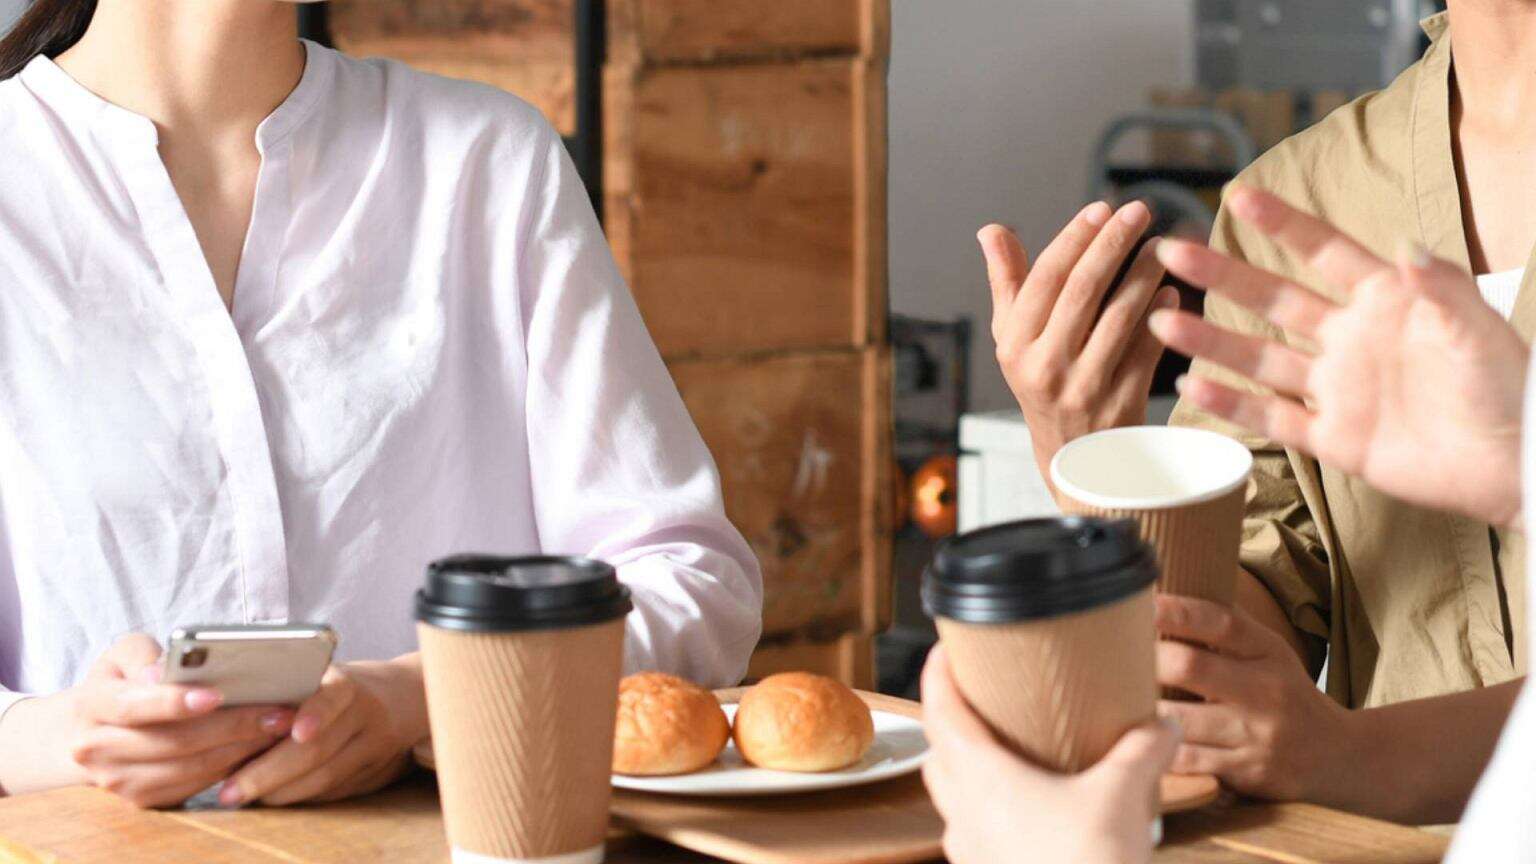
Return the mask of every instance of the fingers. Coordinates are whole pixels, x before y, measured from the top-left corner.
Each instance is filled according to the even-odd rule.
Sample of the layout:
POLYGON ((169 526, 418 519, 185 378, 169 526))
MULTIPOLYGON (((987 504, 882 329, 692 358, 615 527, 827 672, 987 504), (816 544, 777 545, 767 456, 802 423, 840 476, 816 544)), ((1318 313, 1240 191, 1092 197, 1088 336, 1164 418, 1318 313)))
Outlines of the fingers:
POLYGON ((1058 297, 1041 337, 1057 347, 1059 353, 1065 356, 1075 356, 1080 353, 1090 331, 1098 320, 1102 301, 1127 257, 1151 222, 1151 212, 1141 201, 1132 201, 1121 208, 1092 241, 1072 269, 1058 297))
POLYGON ((1240 611, 1201 599, 1160 593, 1155 599, 1154 625, 1160 636, 1195 642, 1212 648, 1224 655, 1244 659, 1256 659, 1271 655, 1276 637, 1269 629, 1258 625, 1240 611))
POLYGON ((1186 743, 1179 746, 1169 767, 1170 773, 1190 775, 1213 775, 1221 777, 1243 767, 1243 757, 1241 751, 1186 743))
POLYGON ((1396 264, 1398 275, 1402 284, 1418 294, 1447 309, 1486 312, 1489 308, 1479 292, 1474 278, 1451 263, 1434 257, 1419 244, 1409 243, 1399 249, 1396 264))
POLYGON ((320 689, 300 706, 294 719, 292 735, 295 741, 302 744, 312 740, 344 713, 356 697, 357 685, 337 667, 331 667, 323 678, 320 689))
POLYGON ((92 782, 141 807, 160 807, 178 804, 228 775, 230 771, 263 749, 266 744, 259 742, 236 742, 196 754, 166 761, 137 765, 130 768, 118 767, 91 772, 92 782))
POLYGON ((1387 263, 1364 248, 1347 235, 1325 222, 1292 207, 1276 196, 1251 187, 1234 187, 1225 202, 1234 215, 1255 227, 1299 255, 1322 276, 1339 287, 1347 289, 1366 278, 1389 267, 1387 263))
MULTIPOLYGON (((1114 373, 1115 388, 1123 395, 1143 399, 1150 390, 1157 366, 1165 347, 1162 341, 1147 327, 1138 322, 1137 333, 1114 373)), ((1179 304, 1179 292, 1171 286, 1165 286, 1158 291, 1152 302, 1148 315, 1159 311, 1176 309, 1179 304)))
POLYGON ((289 732, 294 713, 289 709, 266 707, 224 709, 206 717, 136 728, 107 725, 94 727, 71 751, 75 761, 83 766, 110 764, 123 765, 164 761, 188 756, 233 743, 262 741, 267 747, 289 732))
POLYGON ((1239 747, 1248 741, 1249 737, 1238 714, 1229 706, 1219 704, 1161 700, 1158 706, 1159 716, 1170 719, 1178 723, 1182 731, 1184 743, 1228 748, 1239 747))
POLYGON ((223 701, 222 694, 215 690, 171 685, 133 684, 123 681, 102 680, 81 688, 75 700, 76 715, 89 722, 132 727, 186 720, 205 716, 214 712, 223 701))
POLYGON ((1170 764, 1180 743, 1182 733, 1174 722, 1161 720, 1140 726, 1126 733, 1091 772, 1114 771, 1128 776, 1132 783, 1155 784, 1170 764))
POLYGON ((87 677, 107 679, 130 679, 139 680, 145 669, 153 667, 158 661, 162 653, 160 645, 152 638, 144 634, 135 633, 121 637, 98 658, 89 671, 87 677))
POLYGON ((922 699, 925 732, 934 748, 949 751, 973 748, 1000 748, 990 730, 965 701, 953 678, 945 649, 942 643, 932 648, 922 675, 922 699))
POLYGON ((357 736, 346 742, 336 754, 289 782, 275 787, 259 795, 262 803, 271 806, 286 806, 310 800, 330 790, 343 791, 359 774, 377 769, 375 761, 381 754, 373 753, 367 746, 360 746, 361 736, 357 736))
POLYGON ((1157 245, 1156 255, 1169 273, 1194 285, 1219 293, 1283 329, 1314 339, 1324 320, 1338 306, 1325 297, 1273 274, 1213 251, 1200 244, 1181 240, 1165 240, 1157 245))
POLYGON ((1244 703, 1250 677, 1246 666, 1249 661, 1223 656, 1207 649, 1175 641, 1161 641, 1156 644, 1157 680, 1160 685, 1190 692, 1213 701, 1244 703))
POLYGON ((1007 317, 1009 310, 1028 274, 1028 256, 1014 232, 1002 225, 993 224, 982 228, 977 237, 985 258, 993 304, 993 335, 995 340, 1000 334, 1000 327, 1007 317))
POLYGON ((1148 321, 1149 328, 1161 342, 1186 356, 1208 360, 1283 394, 1298 396, 1306 394, 1312 365, 1312 358, 1290 347, 1265 338, 1243 334, 1221 328, 1201 317, 1187 312, 1158 310, 1148 321))
POLYGON ((323 772, 327 782, 334 782, 336 775, 325 766, 344 749, 361 730, 363 724, 355 715, 349 714, 326 726, 317 736, 303 743, 290 738, 279 743, 227 779, 218 799, 225 806, 234 806, 252 801, 259 800, 313 772, 323 772))
POLYGON ((1175 383, 1181 397, 1197 408, 1285 446, 1313 453, 1311 442, 1315 416, 1296 401, 1272 394, 1261 394, 1237 389, 1194 375, 1187 375, 1175 383))
POLYGON ((366 769, 355 777, 309 799, 315 802, 331 802, 369 793, 383 788, 404 774, 410 767, 410 754, 402 754, 395 759, 387 761, 376 767, 366 769))
POLYGON ((1040 336, 1074 267, 1111 216, 1111 208, 1103 202, 1094 202, 1083 209, 1041 253, 1014 302, 1004 327, 1010 338, 1024 343, 1031 342, 1040 336))
POLYGON ((1115 370, 1133 345, 1139 342, 1145 331, 1142 325, 1150 309, 1155 306, 1155 299, 1160 299, 1159 287, 1165 270, 1155 254, 1160 241, 1156 237, 1144 245, 1089 335, 1081 353, 1080 366, 1085 369, 1103 370, 1106 375, 1115 370))
POLYGON ((937 759, 928 759, 922 767, 922 775, 931 800, 942 819, 948 820, 948 806, 953 794, 951 777, 941 761, 937 759))

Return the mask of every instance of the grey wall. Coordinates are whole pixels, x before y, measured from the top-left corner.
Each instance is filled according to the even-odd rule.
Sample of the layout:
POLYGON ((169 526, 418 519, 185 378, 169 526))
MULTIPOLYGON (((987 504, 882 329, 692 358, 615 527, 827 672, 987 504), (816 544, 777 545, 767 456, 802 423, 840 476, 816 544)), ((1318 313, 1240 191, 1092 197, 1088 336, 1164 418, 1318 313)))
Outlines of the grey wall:
POLYGON ((0 32, 7 31, 26 4, 23 0, 0 0, 0 32))
POLYGON ((893 56, 890 81, 890 201, 892 306, 896 313, 944 319, 970 314, 978 326, 973 359, 973 406, 982 411, 1014 405, 996 366, 989 332, 990 300, 974 232, 991 220, 1015 226, 1033 254, 1085 203, 1089 149, 1104 124, 1117 113, 1142 107, 1149 87, 1189 84, 1192 64, 1192 0, 893 0, 893 56))

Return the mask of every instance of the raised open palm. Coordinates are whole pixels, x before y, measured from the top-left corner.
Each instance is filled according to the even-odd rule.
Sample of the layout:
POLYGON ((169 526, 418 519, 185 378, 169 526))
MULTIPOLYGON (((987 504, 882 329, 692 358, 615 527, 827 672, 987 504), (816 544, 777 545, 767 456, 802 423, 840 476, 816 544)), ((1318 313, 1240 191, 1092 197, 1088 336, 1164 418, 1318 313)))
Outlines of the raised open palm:
POLYGON ((1224 296, 1264 317, 1289 335, 1291 344, 1227 331, 1187 312, 1156 312, 1149 324, 1170 348, 1222 365, 1269 388, 1265 393, 1242 391, 1193 375, 1181 382, 1181 393, 1196 406, 1315 457, 1394 496, 1416 504, 1463 513, 1498 525, 1512 524, 1520 510, 1520 431, 1528 349, 1508 323, 1483 301, 1472 278, 1449 263, 1411 252, 1395 265, 1382 260, 1338 230, 1266 193, 1244 188, 1233 190, 1227 202, 1232 213, 1299 255, 1317 273, 1341 291, 1338 302, 1282 278, 1191 243, 1165 240, 1157 252, 1170 273, 1224 296))

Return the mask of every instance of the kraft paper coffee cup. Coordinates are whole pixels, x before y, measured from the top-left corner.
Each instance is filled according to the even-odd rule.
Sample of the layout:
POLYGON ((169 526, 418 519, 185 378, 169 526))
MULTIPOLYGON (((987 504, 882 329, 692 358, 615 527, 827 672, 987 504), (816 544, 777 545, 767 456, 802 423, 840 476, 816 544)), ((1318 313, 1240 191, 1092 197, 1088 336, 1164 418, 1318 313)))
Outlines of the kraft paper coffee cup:
POLYGON ((964 534, 942 544, 923 578, 923 606, 935 620, 961 693, 1006 745, 1036 764, 1067 774, 1091 767, 1129 730, 1154 718, 1156 699, 1152 587, 1157 577, 1156 562, 1131 521, 1072 517, 1011 523, 964 534))
POLYGON ((611 794, 610 777, 624 636, 624 619, 633 604, 608 564, 579 558, 460 556, 433 563, 417 599, 417 615, 435 761, 453 864, 594 864, 603 860, 611 794))
POLYGON ((1143 538, 1153 547, 1161 575, 1158 590, 1230 605, 1235 587, 1246 489, 1253 462, 1251 452, 1236 440, 1210 431, 1178 427, 1146 426, 1105 430, 1073 440, 1059 450, 1050 464, 1051 478, 1063 510, 1072 514, 1137 520, 1143 538))

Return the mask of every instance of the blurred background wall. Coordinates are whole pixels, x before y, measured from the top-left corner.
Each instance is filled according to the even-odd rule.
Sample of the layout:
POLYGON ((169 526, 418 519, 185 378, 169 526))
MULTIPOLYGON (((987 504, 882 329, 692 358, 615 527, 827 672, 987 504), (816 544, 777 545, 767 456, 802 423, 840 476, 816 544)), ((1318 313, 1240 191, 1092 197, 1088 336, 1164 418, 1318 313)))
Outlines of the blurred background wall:
POLYGON ((1186 86, 1192 82, 1192 0, 1097 0, 1021 3, 1016 0, 894 0, 890 92, 890 276, 892 312, 935 320, 971 316, 977 327, 972 345, 971 410, 1011 408, 1013 401, 994 362, 989 332, 990 298, 974 234, 984 223, 998 221, 1015 226, 1032 255, 1085 203, 1090 147, 1110 117, 1145 106, 1150 85, 1186 86))
POLYGON ((20 13, 25 4, 25 0, 0 0, 0 31, 7 29, 14 20, 20 13))

